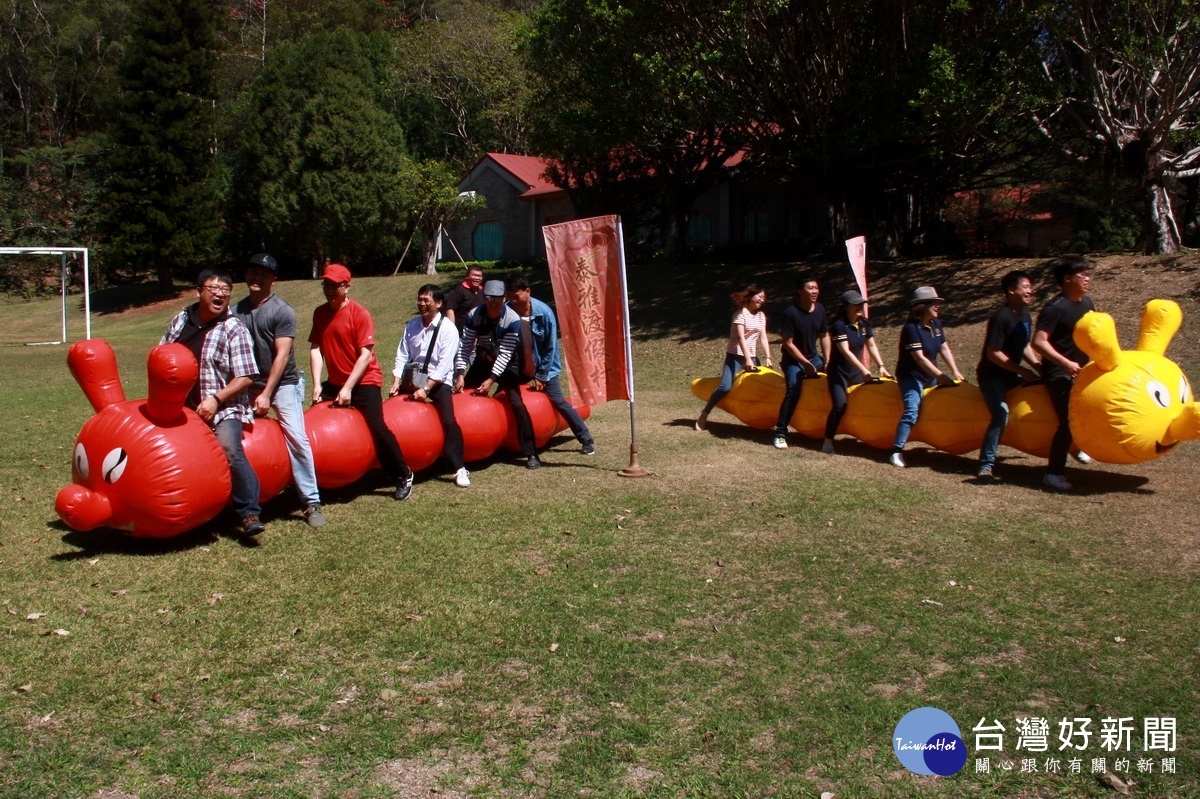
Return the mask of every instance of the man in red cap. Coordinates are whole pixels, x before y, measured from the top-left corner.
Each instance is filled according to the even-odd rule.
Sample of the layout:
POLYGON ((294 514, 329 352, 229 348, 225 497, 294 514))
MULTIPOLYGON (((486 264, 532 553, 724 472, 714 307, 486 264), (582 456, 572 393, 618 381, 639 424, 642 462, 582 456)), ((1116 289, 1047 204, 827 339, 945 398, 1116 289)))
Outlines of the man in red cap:
POLYGON ((313 402, 332 401, 334 405, 354 407, 362 414, 369 428, 380 464, 396 485, 395 500, 405 500, 410 496, 414 477, 404 458, 394 434, 387 428, 382 411, 382 373, 373 351, 375 342, 373 319, 367 310, 348 296, 352 276, 346 265, 330 264, 324 270, 322 287, 327 303, 314 309, 311 337, 310 363, 314 381, 313 402), (321 382, 322 370, 328 367, 329 381, 321 382))

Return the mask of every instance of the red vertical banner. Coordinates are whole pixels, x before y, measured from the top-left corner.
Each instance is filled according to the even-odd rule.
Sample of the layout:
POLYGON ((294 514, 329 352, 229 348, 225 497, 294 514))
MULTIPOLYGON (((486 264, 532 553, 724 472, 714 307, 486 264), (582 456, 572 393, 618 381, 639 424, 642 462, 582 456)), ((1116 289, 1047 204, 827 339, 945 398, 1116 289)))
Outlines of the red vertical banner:
POLYGON ((619 399, 631 400, 625 293, 619 217, 612 215, 543 226, 543 232, 573 403, 592 406, 619 399))

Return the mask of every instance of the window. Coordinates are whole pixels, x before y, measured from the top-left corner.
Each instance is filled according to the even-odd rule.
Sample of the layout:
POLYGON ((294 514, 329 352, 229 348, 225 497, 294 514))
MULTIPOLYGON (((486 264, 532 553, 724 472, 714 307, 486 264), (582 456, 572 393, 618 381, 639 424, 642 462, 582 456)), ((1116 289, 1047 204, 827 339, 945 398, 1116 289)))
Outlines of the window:
POLYGON ((473 235, 473 242, 474 258, 481 261, 498 260, 503 256, 503 233, 499 222, 495 221, 481 222, 476 228, 473 235))
POLYGON ((698 244, 709 245, 713 243, 713 223, 711 217, 706 214, 701 213, 697 213, 690 217, 687 234, 687 242, 690 244, 698 244))
POLYGON ((744 200, 744 210, 742 216, 742 240, 747 243, 760 243, 768 241, 769 233, 769 216, 766 197, 762 195, 747 195, 744 200))

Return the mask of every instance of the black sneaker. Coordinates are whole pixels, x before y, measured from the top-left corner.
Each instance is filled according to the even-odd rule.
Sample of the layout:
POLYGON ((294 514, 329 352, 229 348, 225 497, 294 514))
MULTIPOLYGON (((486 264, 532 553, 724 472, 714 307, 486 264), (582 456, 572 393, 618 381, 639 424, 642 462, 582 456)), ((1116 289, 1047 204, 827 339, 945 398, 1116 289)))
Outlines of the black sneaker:
POLYGON ((398 483, 395 491, 394 498, 397 501, 403 501, 408 499, 411 494, 415 474, 410 470, 409 475, 404 479, 398 483))
POLYGON ((265 526, 261 520, 257 515, 250 514, 243 517, 240 522, 241 529, 244 534, 248 536, 255 536, 261 533, 265 530, 265 526))
POLYGON ((582 445, 581 451, 583 455, 588 456, 595 454, 595 447, 594 442, 588 441, 582 445))
POLYGON ((532 470, 540 468, 541 464, 540 461, 536 455, 528 457, 526 464, 527 469, 532 470))

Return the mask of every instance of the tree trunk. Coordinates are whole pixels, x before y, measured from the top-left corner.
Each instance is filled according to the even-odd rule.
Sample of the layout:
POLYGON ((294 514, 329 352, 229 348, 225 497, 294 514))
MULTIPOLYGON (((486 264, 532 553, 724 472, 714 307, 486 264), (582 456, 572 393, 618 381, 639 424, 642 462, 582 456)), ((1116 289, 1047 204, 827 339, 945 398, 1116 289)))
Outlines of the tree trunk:
POLYGON ((439 224, 434 230, 421 229, 422 247, 422 253, 423 273, 429 275, 438 274, 436 265, 438 246, 441 231, 441 227, 439 224))
POLYGON ((1181 179, 1186 189, 1186 195, 1183 217, 1183 242, 1186 246, 1195 247, 1200 243, 1200 175, 1181 179))
POLYGON ((1162 254, 1172 254, 1178 251, 1180 244, 1179 230, 1173 213, 1169 194, 1166 187, 1161 180, 1151 180, 1147 182, 1145 189, 1145 197, 1147 212, 1146 219, 1147 229, 1145 235, 1144 249, 1147 253, 1162 254))
POLYGON ((173 279, 170 260, 162 255, 156 255, 153 260, 155 265, 160 291, 165 294, 169 294, 173 292, 173 279))
POLYGON ((688 215, 687 211, 680 211, 677 206, 669 211, 667 232, 664 249, 664 260, 669 263, 676 263, 686 254, 687 248, 688 215))

